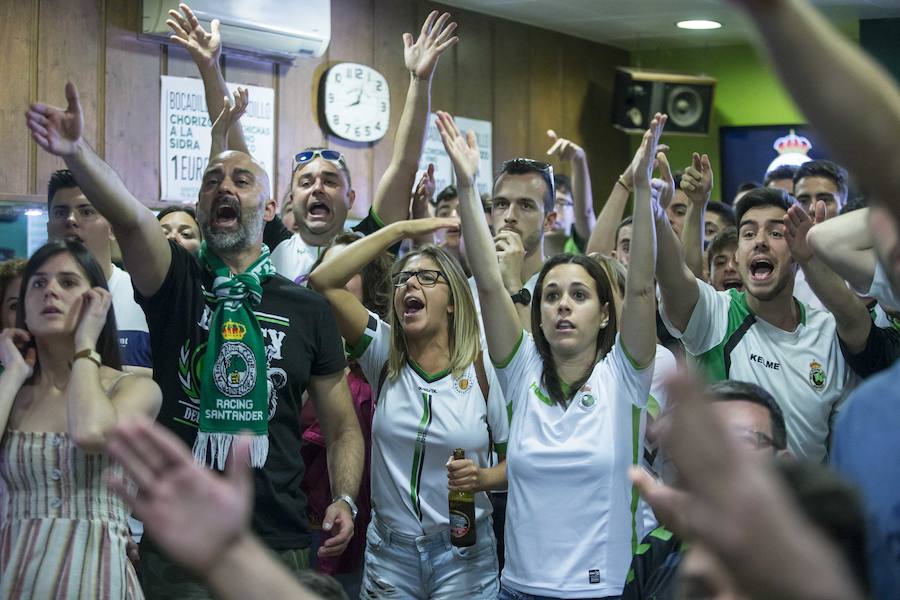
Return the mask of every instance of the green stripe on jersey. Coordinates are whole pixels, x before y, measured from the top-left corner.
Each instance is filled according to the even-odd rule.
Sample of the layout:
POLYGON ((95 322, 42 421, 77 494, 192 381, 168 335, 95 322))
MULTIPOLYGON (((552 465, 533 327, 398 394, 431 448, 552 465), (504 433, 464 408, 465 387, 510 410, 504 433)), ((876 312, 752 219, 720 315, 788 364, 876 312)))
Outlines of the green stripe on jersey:
POLYGON ((418 430, 416 440, 410 480, 410 498, 417 518, 421 521, 422 517, 419 496, 419 490, 424 462, 425 442, 432 419, 432 395, 427 393, 422 393, 423 407, 423 411, 418 430))
POLYGON ((286 327, 290 327, 290 320, 281 316, 258 312, 253 311, 258 321, 270 323, 286 327))
MULTIPOLYGON (((726 345, 731 337, 740 327, 746 318, 752 314, 747 304, 745 292, 740 292, 732 288, 729 292, 731 302, 728 309, 728 323, 725 335, 718 345, 704 353, 695 357, 695 360, 704 372, 709 381, 721 381, 729 378, 726 372, 724 352, 726 345)), ((718 315, 712 315, 712 319, 718 318, 718 315)))
POLYGON ((532 382, 531 389, 540 400, 547 405, 552 407, 554 404, 553 400, 545 394, 543 392, 538 386, 536 382, 532 382))
MULTIPOLYGON (((632 466, 638 466, 640 448, 640 429, 641 409, 636 406, 632 406, 632 466)), ((631 527, 632 531, 631 540, 631 550, 633 555, 637 551, 638 547, 637 527, 636 523, 637 519, 637 510, 639 502, 639 494, 636 485, 632 484, 631 489, 631 527)))

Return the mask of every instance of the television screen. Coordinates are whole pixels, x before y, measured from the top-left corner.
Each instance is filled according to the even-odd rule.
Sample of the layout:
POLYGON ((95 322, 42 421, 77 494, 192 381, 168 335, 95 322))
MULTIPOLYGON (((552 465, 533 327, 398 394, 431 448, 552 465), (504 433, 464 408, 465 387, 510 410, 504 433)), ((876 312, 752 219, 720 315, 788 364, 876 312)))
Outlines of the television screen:
POLYGON ((798 165, 808 159, 820 159, 829 158, 828 152, 817 139, 815 134, 805 125, 800 124, 792 125, 782 125, 750 126, 724 126, 720 128, 720 144, 721 200, 730 204, 742 183, 752 181, 762 184, 766 173, 777 165, 785 163, 798 165))

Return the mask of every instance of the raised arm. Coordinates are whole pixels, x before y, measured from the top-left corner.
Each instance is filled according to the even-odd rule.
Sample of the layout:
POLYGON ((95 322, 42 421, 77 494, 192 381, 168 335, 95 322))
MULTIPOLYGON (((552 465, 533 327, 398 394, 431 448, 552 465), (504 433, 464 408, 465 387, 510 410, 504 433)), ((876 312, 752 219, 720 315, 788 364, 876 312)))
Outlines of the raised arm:
POLYGON ((628 167, 617 179, 598 217, 588 242, 586 250, 586 254, 598 253, 610 256, 616 247, 616 232, 625 212, 629 198, 634 188, 633 174, 631 170, 632 167, 630 163, 628 167))
POLYGON ((451 116, 444 112, 438 112, 438 125, 445 148, 453 163, 457 181, 460 217, 467 255, 476 282, 482 313, 482 319, 490 357, 495 362, 505 361, 514 351, 521 338, 522 330, 516 308, 504 285, 492 236, 484 215, 475 182, 480 156, 475 135, 470 130, 466 136, 461 134, 451 116))
POLYGON ((447 227, 458 227, 458 219, 450 219, 429 218, 401 221, 387 226, 349 245, 340 253, 333 253, 309 275, 309 286, 325 296, 332 308, 337 320, 341 335, 351 346, 355 346, 364 332, 368 318, 368 312, 359 300, 350 292, 345 289, 347 282, 380 254, 386 251, 398 242, 409 237, 416 237, 447 227))
POLYGON ((7 429, 8 419, 19 390, 33 374, 33 370, 36 360, 36 352, 34 347, 28 345, 32 338, 27 331, 13 328, 0 329, 0 364, 4 365, 0 376, 0 440, 7 429), (24 354, 20 348, 26 349, 24 354))
POLYGON ((711 192, 713 185, 713 175, 708 156, 704 154, 693 153, 691 166, 685 169, 681 183, 681 187, 689 201, 681 237, 684 249, 687 266, 696 277, 704 279, 704 261, 703 256, 706 206, 710 200, 711 192))
POLYGON ((247 88, 239 87, 233 93, 234 103, 226 95, 223 99, 223 108, 213 124, 211 131, 210 162, 215 157, 228 149, 228 143, 229 133, 246 111, 249 103, 249 94, 247 88))
POLYGON ((895 214, 900 212, 897 192, 900 188, 900 155, 896 151, 896 143, 900 136, 900 92, 894 80, 856 45, 837 32, 806 0, 731 0, 747 12, 761 35, 760 46, 769 56, 774 67, 795 101, 838 161, 848 167, 860 181, 865 181, 875 199, 891 204, 895 214), (816 81, 818 85, 810 86, 809 81, 816 81), (821 94, 822 89, 830 90, 828 94, 821 94))
MULTIPOLYGON (((816 257, 807 241, 807 236, 813 225, 813 219, 799 206, 795 205, 790 208, 784 218, 786 240, 793 257, 801 267, 812 290, 825 306, 835 317, 838 335, 851 354, 858 354, 864 350, 869 333, 874 324, 866 307, 857 295, 847 287, 843 279, 816 257)), ((826 216, 825 202, 819 201, 815 207, 815 223, 824 223, 826 216)))
POLYGON ((77 89, 70 81, 65 88, 68 106, 65 110, 40 103, 32 104, 26 114, 26 122, 36 143, 47 152, 63 158, 83 193, 111 225, 136 290, 144 296, 152 296, 163 283, 171 262, 171 248, 154 214, 129 192, 115 171, 94 153, 82 137, 83 119, 77 89))
MULTIPOLYGON (((84 358, 72 362, 71 374, 65 392, 67 408, 68 432, 75 443, 84 451, 93 453, 102 452, 108 435, 119 420, 132 418, 138 415, 155 418, 161 404, 161 393, 157 384, 147 377, 135 376, 125 376, 107 393, 101 382, 101 366, 91 360, 84 358)), ((96 287, 84 293, 80 300, 79 320, 75 335, 75 351, 94 350, 100 334, 105 324, 112 301, 111 293, 102 288, 96 287)))
POLYGON ((865 208, 831 218, 824 222, 815 224, 807 235, 808 242, 816 256, 859 291, 868 291, 872 285, 877 259, 874 249, 874 244, 869 227, 869 209, 865 208))
POLYGON ((681 331, 686 328, 699 297, 699 290, 696 277, 686 264, 682 243, 672 228, 665 211, 674 193, 674 183, 667 157, 660 152, 657 157, 659 163, 661 179, 666 187, 661 193, 660 210, 654 212, 654 217, 657 240, 656 267, 656 276, 668 320, 681 331))
MULTIPOLYGON (((434 169, 434 165, 429 163, 428 167, 421 177, 412 195, 410 210, 410 219, 421 219, 430 217, 429 206, 434 195, 435 190, 434 169)), ((428 244, 434 243, 434 235, 430 232, 413 239, 413 243, 416 247, 428 244)))
POLYGON ((548 130, 547 134, 554 142, 546 154, 555 155, 561 160, 570 162, 572 167, 572 175, 571 179, 575 221, 574 225, 578 237, 582 240, 589 240, 596 220, 593 207, 592 191, 590 174, 585 150, 570 140, 558 137, 554 130, 548 130))
POLYGON ((639 365, 647 365, 653 362, 656 351, 655 329, 646 325, 654 322, 656 303, 654 272, 656 264, 656 240, 650 184, 658 143, 667 119, 666 115, 656 114, 652 120, 632 163, 635 183, 635 196, 632 238, 620 327, 621 340, 629 356, 639 365))
POLYGON ((405 64, 410 74, 410 82, 403 111, 394 141, 391 162, 378 183, 373 202, 373 210, 383 222, 388 224, 409 218, 409 190, 413 187, 415 175, 422 150, 430 106, 431 81, 439 58, 444 51, 456 43, 458 39, 453 33, 457 26, 455 22, 448 22, 451 16, 446 12, 438 18, 438 11, 432 11, 427 18, 418 37, 413 44, 413 34, 407 33, 403 34, 405 64))
MULTIPOLYGON (((168 14, 171 18, 165 22, 174 31, 170 39, 188 51, 197 66, 202 79, 210 122, 214 122, 222 112, 229 93, 220 65, 221 47, 220 24, 218 18, 210 22, 211 31, 207 33, 187 4, 181 3, 179 7, 182 13, 171 9, 168 14)), ((226 149, 235 150, 250 154, 239 122, 235 121, 227 137, 230 146, 226 149)))

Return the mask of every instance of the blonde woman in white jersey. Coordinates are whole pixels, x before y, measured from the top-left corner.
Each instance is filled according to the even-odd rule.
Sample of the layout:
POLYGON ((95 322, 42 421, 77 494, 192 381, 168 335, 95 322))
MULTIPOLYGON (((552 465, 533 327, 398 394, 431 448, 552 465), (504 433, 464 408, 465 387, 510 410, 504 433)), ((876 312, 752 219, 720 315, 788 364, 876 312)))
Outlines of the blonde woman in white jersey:
MULTIPOLYGON (((493 242, 473 184, 480 157, 474 134, 462 135, 449 115, 439 112, 438 126, 456 172, 462 227, 479 296, 488 348, 505 397, 511 402, 512 415, 507 466, 509 496, 506 517, 505 561, 499 599, 616 597, 621 595, 634 545, 640 537, 636 497, 628 478, 628 468, 640 459, 639 419, 648 399, 655 355, 654 292, 655 235, 651 213, 650 181, 657 145, 666 117, 657 114, 634 159, 635 205, 630 264, 618 336, 610 282, 602 268, 591 258, 562 254, 547 261, 539 274, 532 300, 532 336, 522 332, 513 302, 503 286, 493 242)), ((549 165, 519 158, 504 165, 494 189, 502 182, 505 195, 512 189, 519 197, 504 199, 526 207, 553 193, 549 165)))
POLYGON ((432 218, 394 223, 350 245, 329 258, 310 275, 310 285, 328 299, 347 345, 373 388, 376 406, 372 429, 372 520, 368 529, 361 597, 444 598, 496 598, 499 588, 496 546, 491 519, 491 504, 485 491, 504 487, 504 464, 489 467, 491 441, 499 454, 504 455, 509 424, 498 384, 490 385, 482 360, 474 301, 463 272, 456 259, 434 245, 424 247, 401 258, 392 268, 393 300, 387 323, 365 309, 353 294, 344 289, 345 284, 369 262, 401 240, 458 225, 458 220, 432 218), (451 545, 447 485, 475 492, 477 544, 464 549, 451 545), (447 462, 456 447, 465 449, 467 460, 447 462))

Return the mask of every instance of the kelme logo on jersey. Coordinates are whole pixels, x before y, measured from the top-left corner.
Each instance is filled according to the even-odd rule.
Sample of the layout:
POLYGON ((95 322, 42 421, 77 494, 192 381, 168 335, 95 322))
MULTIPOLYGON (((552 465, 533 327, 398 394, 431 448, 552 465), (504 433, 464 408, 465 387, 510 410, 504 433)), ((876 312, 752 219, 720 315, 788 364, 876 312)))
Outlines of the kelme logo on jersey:
POLYGON ((816 390, 820 391, 824 389, 827 381, 826 374, 821 364, 814 360, 810 364, 809 381, 816 390))
POLYGON ((241 397, 246 395, 254 388, 256 381, 256 359, 251 349, 241 342, 225 342, 221 349, 215 363, 213 373, 216 386, 222 394, 232 397, 241 397))

